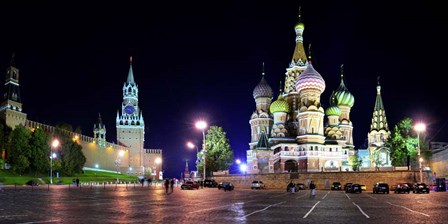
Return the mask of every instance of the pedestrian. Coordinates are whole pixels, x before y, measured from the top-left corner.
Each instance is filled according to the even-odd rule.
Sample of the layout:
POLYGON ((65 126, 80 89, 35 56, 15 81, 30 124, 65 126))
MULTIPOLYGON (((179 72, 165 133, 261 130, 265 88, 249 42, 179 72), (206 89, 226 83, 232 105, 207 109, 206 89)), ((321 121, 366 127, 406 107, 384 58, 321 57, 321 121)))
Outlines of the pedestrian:
POLYGON ((174 178, 172 178, 170 182, 171 193, 173 193, 174 185, 174 178))
POLYGON ((77 176, 76 181, 76 186, 79 187, 79 178, 77 176))
POLYGON ((309 186, 310 188, 310 197, 314 198, 316 195, 316 185, 312 182, 314 181, 311 181, 309 186))
POLYGON ((169 184, 169 180, 167 177, 165 180, 164 186, 165 185, 166 194, 168 194, 169 186, 170 182, 169 184))

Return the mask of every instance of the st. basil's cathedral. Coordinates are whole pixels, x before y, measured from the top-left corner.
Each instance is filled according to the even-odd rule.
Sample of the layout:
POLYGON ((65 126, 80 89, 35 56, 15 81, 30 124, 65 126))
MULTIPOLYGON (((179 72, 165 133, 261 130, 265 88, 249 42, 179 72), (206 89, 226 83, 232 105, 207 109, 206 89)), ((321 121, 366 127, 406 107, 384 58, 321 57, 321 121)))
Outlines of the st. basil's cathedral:
MULTIPOLYGON (((261 79, 253 91, 256 109, 252 114, 249 121, 251 130, 251 140, 249 144, 249 149, 246 153, 247 169, 247 174, 294 172, 315 172, 348 171, 353 169, 349 161, 350 157, 355 155, 355 149, 353 141, 353 125, 350 119, 350 111, 354 105, 355 99, 344 83, 343 65, 341 67, 340 82, 339 87, 332 92, 329 101, 329 108, 323 109, 321 101, 321 95, 326 87, 325 81, 319 72, 313 67, 310 50, 307 57, 303 43, 304 24, 299 14, 299 21, 294 27, 296 35, 295 41, 296 43, 292 59, 285 73, 284 88, 280 83, 280 89, 276 100, 272 102, 274 95, 272 88, 265 79, 264 65, 261 79)), ((370 170, 374 165, 371 161, 372 155, 379 156, 384 159, 382 166, 390 166, 390 152, 383 144, 390 134, 387 123, 380 93, 380 87, 378 82, 378 92, 372 124, 368 135, 369 149, 360 150, 363 162, 362 167, 370 170), (379 145, 382 151, 376 152, 379 145)))

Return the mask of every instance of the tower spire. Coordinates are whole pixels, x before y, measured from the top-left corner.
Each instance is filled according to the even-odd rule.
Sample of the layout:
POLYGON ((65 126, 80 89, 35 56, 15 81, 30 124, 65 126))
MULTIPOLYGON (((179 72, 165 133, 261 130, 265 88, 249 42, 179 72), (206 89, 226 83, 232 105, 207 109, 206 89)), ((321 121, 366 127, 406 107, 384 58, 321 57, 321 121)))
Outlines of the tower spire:
POLYGON ((301 8, 299 5, 298 20, 294 28, 295 30, 296 36, 295 40, 296 44, 293 54, 293 56, 292 60, 290 64, 290 68, 291 68, 295 66, 305 66, 307 58, 305 52, 305 50, 303 44, 303 32, 305 27, 301 17, 302 17, 301 8))
POLYGON ((311 50, 311 42, 308 47, 308 60, 311 64, 312 55, 311 50))
POLYGON ((378 130, 376 131, 382 130, 389 131, 389 128, 387 122, 384 106, 381 95, 380 77, 378 75, 377 80, 377 95, 376 97, 374 109, 372 121, 370 130, 378 130))
POLYGON ((132 56, 130 56, 130 66, 128 75, 127 79, 127 83, 135 84, 134 83, 134 79, 132 65, 132 56))

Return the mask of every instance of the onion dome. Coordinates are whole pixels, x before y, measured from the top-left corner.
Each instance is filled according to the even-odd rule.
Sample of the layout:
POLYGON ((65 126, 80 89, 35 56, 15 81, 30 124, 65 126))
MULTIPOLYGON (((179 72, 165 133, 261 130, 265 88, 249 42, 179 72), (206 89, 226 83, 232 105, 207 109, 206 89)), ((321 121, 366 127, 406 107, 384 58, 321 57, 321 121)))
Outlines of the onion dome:
POLYGON ((340 116, 342 113, 341 109, 337 106, 337 100, 335 94, 335 92, 333 91, 330 97, 330 106, 325 112, 326 115, 329 116, 340 116))
POLYGON ((286 100, 285 101, 283 97, 280 93, 278 99, 271 104, 270 108, 270 112, 273 114, 277 112, 283 112, 288 113, 290 110, 289 105, 286 100))
POLYGON ((328 108, 327 108, 325 112, 326 115, 329 116, 340 116, 342 112, 340 108, 337 106, 333 106, 328 108))
POLYGON ((354 103, 354 97, 348 90, 345 86, 343 78, 343 65, 341 65, 341 81, 340 85, 336 91, 335 94, 337 101, 337 105, 340 106, 344 106, 353 107, 354 103))
POLYGON ((309 60, 307 64, 307 68, 300 74, 296 82, 296 91, 299 92, 304 89, 317 89, 322 93, 325 89, 325 82, 321 75, 314 69, 312 65, 311 60, 309 60))
POLYGON ((273 94, 272 88, 269 85, 266 81, 264 77, 265 76, 264 69, 264 62, 263 64, 263 68, 262 77, 260 81, 253 91, 253 95, 254 99, 261 97, 267 97, 272 98, 273 94))

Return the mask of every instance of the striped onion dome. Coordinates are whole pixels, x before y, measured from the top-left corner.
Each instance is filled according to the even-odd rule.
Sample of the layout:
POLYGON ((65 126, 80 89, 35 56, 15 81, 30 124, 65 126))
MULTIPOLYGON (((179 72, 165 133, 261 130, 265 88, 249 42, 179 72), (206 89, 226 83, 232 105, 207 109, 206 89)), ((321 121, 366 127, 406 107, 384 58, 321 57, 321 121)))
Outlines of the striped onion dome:
POLYGON ((322 93, 325 89, 325 82, 321 75, 314 69, 310 60, 309 60, 307 64, 307 68, 300 74, 296 82, 296 91, 299 92, 304 89, 317 89, 322 93))
POLYGON ((353 107, 354 103, 354 97, 349 91, 346 87, 343 80, 343 74, 341 74, 341 81, 340 85, 336 91, 335 94, 337 101, 337 105, 340 106, 342 105, 343 106, 353 107))
POLYGON ((340 108, 337 106, 332 106, 328 108, 327 108, 325 112, 326 115, 329 116, 340 116, 342 112, 340 108))
POLYGON ((341 109, 337 106, 337 100, 335 94, 335 92, 333 91, 330 97, 329 104, 330 102, 330 106, 325 112, 325 114, 328 116, 340 116, 342 113, 341 109))
POLYGON ((280 94, 277 100, 272 103, 270 107, 270 112, 273 114, 277 112, 283 112, 288 113, 290 110, 289 105, 286 100, 284 100, 283 96, 280 94))
POLYGON ((269 85, 266 81, 263 74, 262 78, 259 83, 254 89, 253 91, 253 95, 254 99, 261 97, 267 97, 272 98, 273 94, 272 88, 269 85))

